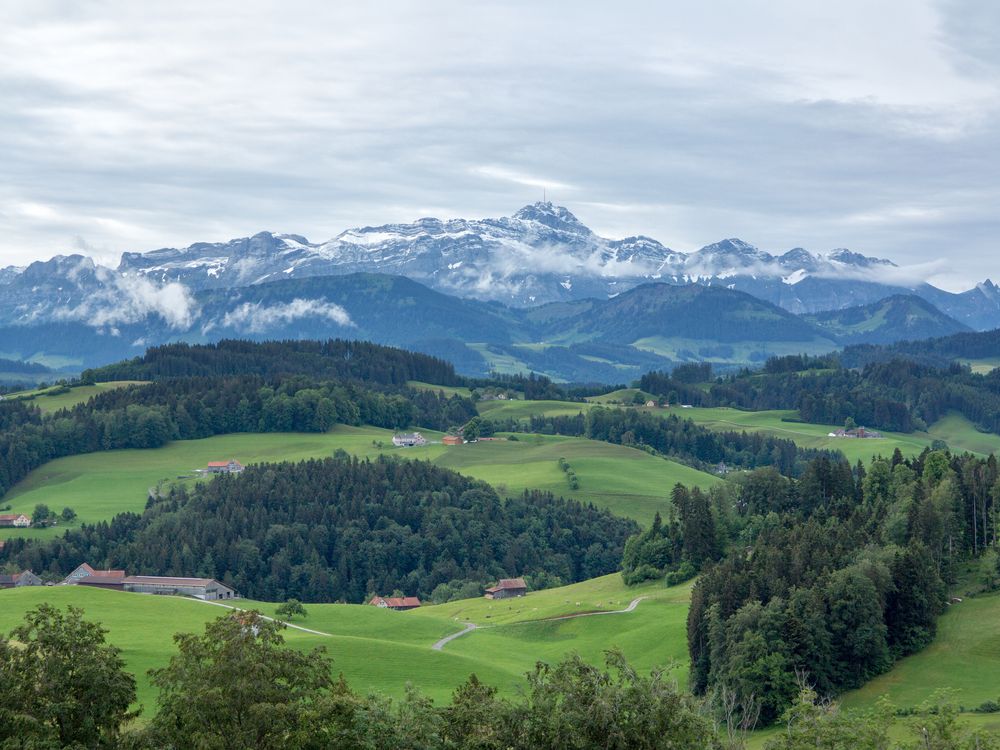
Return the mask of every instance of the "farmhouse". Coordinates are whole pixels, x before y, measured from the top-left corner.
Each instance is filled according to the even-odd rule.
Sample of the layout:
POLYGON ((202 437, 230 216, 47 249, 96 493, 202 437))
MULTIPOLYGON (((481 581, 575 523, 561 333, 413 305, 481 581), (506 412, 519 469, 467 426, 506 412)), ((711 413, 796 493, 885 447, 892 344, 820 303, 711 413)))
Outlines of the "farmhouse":
POLYGON ((523 578, 516 578, 512 579, 500 579, 494 587, 487 588, 485 592, 485 598, 497 600, 525 596, 527 592, 527 586, 523 578))
POLYGON ((19 573, 4 575, 0 575, 0 589, 5 589, 29 586, 43 586, 42 580, 31 571, 24 571, 19 573))
POLYGON ((27 516, 23 514, 0 514, 0 527, 11 527, 26 528, 31 526, 31 519, 27 516))
POLYGON ((212 461, 207 464, 207 473, 239 473, 243 471, 245 467, 238 461, 234 459, 229 461, 212 461))
POLYGON ((461 436, 453 435, 447 435, 442 438, 442 443, 447 446, 456 446, 461 445, 465 442, 461 436))
POLYGON ((107 587, 114 582, 119 589, 127 573, 123 570, 97 570, 86 563, 82 563, 64 579, 63 583, 67 585, 80 584, 107 587))
POLYGON ((171 595, 189 596, 208 601, 236 598, 236 591, 213 579, 197 578, 146 576, 128 576, 123 579, 123 587, 126 592, 171 595))
POLYGON ((412 433, 398 433, 393 436, 392 441, 395 446, 400 447, 408 447, 421 446, 427 444, 427 440, 418 432, 412 433))
POLYGON ((417 608, 421 606, 421 602, 418 597, 383 597, 375 595, 368 605, 400 611, 404 611, 417 608))

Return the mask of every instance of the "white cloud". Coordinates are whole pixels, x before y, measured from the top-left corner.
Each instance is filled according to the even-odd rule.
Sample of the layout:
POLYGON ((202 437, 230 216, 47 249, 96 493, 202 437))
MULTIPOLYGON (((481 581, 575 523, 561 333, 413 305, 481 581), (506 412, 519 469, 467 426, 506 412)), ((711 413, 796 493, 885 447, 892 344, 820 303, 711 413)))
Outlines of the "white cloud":
POLYGON ((249 333, 263 333, 277 326, 284 325, 303 318, 324 318, 340 326, 351 327, 355 325, 346 310, 339 305, 324 300, 295 298, 291 302, 268 305, 261 303, 244 303, 225 315, 222 322, 223 326, 249 333))
MULTIPOLYGON (((114 325, 140 322, 150 315, 160 316, 171 328, 182 330, 189 328, 197 317, 196 305, 188 289, 180 283, 170 283, 159 285, 145 278, 124 277, 98 267, 98 273, 108 286, 104 289, 91 295, 77 306, 58 308, 51 312, 53 319, 80 321, 97 328, 114 325)), ((86 269, 82 263, 73 273, 83 273, 86 269)))

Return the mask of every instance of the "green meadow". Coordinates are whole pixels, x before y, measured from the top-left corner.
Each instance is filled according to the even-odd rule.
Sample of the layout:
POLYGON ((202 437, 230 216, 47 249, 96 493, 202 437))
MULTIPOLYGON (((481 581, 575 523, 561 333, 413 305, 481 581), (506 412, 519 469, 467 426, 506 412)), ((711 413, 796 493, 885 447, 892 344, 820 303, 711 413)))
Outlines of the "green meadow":
MULTIPOLYGON (((829 433, 843 426, 813 424, 796 421, 798 413, 794 410, 748 411, 726 407, 644 407, 636 407, 654 413, 688 419, 711 429, 761 432, 790 439, 803 448, 839 450, 853 463, 858 460, 867 461, 876 456, 890 456, 897 447, 906 455, 917 454, 937 439, 944 440, 953 451, 986 454, 1000 452, 1000 435, 979 432, 968 419, 957 413, 947 415, 930 427, 926 432, 904 433, 883 432, 883 438, 862 440, 829 437, 829 433)), ((638 390, 625 389, 590 399, 584 403, 553 401, 490 402, 479 406, 481 415, 494 419, 528 420, 531 416, 571 416, 603 404, 614 405, 613 401, 627 400, 638 390)))
MULTIPOLYGON (((685 624, 689 587, 669 589, 655 583, 627 590, 617 574, 559 589, 532 593, 518 602, 539 608, 532 622, 517 621, 494 624, 485 618, 481 627, 435 651, 431 646, 443 636, 462 630, 464 621, 455 614, 489 607, 478 599, 398 613, 364 605, 308 604, 308 615, 291 623, 328 635, 312 634, 289 628, 284 633, 289 646, 296 649, 327 648, 335 673, 341 673, 355 689, 400 697, 409 682, 437 701, 447 701, 454 689, 472 673, 511 696, 524 684, 523 675, 538 661, 556 662, 574 652, 600 663, 604 650, 617 646, 638 667, 684 664, 685 624), (540 617, 578 613, 577 601, 629 601, 637 596, 647 596, 632 612, 539 622, 540 617)), ((22 619, 24 612, 40 603, 80 607, 88 618, 99 621, 109 630, 108 640, 122 649, 127 669, 138 677, 140 702, 150 710, 155 706, 155 691, 148 683, 147 670, 164 665, 175 651, 172 638, 176 632, 200 632, 206 622, 223 614, 223 608, 195 600, 61 586, 0 590, 0 632, 6 633, 22 619)), ((274 604, 237 600, 236 605, 273 614, 274 604)), ((683 678, 683 667, 678 667, 678 677, 683 678)))
POLYGON ((74 387, 65 392, 58 392, 62 390, 58 386, 14 393, 6 397, 10 399, 24 399, 29 400, 40 408, 43 413, 50 413, 65 408, 70 408, 80 403, 84 403, 94 396, 110 390, 140 383, 142 381, 110 381, 91 385, 74 387))
MULTIPOLYGON (((175 483, 193 484, 205 478, 194 472, 211 461, 235 458, 246 464, 268 461, 295 461, 332 455, 338 448, 362 457, 393 455, 426 460, 496 485, 503 492, 517 495, 527 489, 539 489, 591 503, 645 523, 666 506, 670 489, 678 482, 706 487, 721 480, 716 477, 635 449, 578 438, 524 435, 509 441, 486 441, 451 447, 435 443, 413 448, 396 448, 391 445, 392 431, 378 428, 339 426, 324 434, 291 433, 231 434, 196 440, 172 442, 159 449, 107 451, 55 459, 32 472, 2 499, 12 510, 30 515, 36 504, 43 503, 58 512, 69 506, 78 513, 77 524, 108 520, 120 511, 142 512, 150 489, 175 483), (579 490, 571 490, 566 474, 558 467, 558 458, 565 457, 577 476, 579 490)), ((57 526, 46 529, 1 529, 0 539, 18 536, 51 537, 60 534, 67 526, 57 526)), ((442 433, 423 431, 428 440, 440 440, 442 433)))

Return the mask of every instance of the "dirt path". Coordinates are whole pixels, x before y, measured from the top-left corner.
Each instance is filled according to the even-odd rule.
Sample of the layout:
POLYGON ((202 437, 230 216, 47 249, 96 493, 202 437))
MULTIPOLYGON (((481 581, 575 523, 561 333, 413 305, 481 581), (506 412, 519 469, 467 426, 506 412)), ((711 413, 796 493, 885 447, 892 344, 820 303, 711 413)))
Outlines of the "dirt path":
MULTIPOLYGON (((279 620, 262 614, 261 618, 269 621, 282 623, 287 627, 311 634, 327 637, 334 637, 332 634, 307 628, 293 624, 283 620, 279 620)), ((205 604, 209 604, 221 607, 235 611, 246 611, 241 608, 212 601, 198 600, 205 604)))
POLYGON ((465 628, 436 642, 432 647, 433 650, 440 651, 450 642, 475 630, 480 629, 532 624, 542 622, 550 622, 567 620, 585 617, 608 615, 618 615, 633 612, 641 601, 648 597, 642 596, 632 600, 626 608, 619 610, 578 613, 499 625, 492 625, 478 626, 473 623, 465 623, 465 628))

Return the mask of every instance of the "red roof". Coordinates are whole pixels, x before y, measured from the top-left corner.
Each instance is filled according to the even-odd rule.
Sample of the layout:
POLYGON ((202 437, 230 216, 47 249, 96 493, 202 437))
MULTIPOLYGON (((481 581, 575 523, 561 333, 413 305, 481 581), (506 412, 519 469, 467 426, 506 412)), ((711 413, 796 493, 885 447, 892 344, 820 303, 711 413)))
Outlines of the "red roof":
POLYGON ((23 514, 19 513, 17 514, 0 514, 0 521, 13 521, 23 517, 28 517, 23 514))
POLYGON ((207 463, 208 467, 227 467, 231 464, 240 465, 238 461, 233 460, 231 461, 211 461, 207 463))
POLYGON ((128 576, 123 579, 123 583, 136 584, 145 584, 179 586, 200 586, 218 582, 213 579, 176 577, 144 576, 128 576))
POLYGON ((106 575, 100 574, 90 575, 82 578, 77 581, 77 585, 123 585, 125 577, 123 571, 117 571, 121 575, 106 575))
POLYGON ((500 579, 496 586, 486 589, 486 591, 490 593, 502 590, 521 589, 527 589, 527 586, 523 578, 515 578, 513 579, 500 579))

